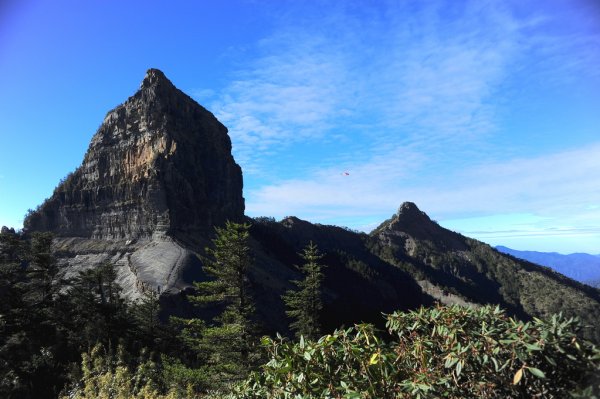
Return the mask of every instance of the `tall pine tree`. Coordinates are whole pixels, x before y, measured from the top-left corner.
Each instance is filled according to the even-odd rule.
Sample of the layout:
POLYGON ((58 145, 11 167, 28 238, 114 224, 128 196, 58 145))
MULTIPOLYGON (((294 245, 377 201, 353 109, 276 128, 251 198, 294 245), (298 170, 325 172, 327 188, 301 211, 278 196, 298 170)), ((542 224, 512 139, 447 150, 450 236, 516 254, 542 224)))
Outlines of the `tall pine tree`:
POLYGON ((248 243, 250 225, 227 222, 225 228, 216 228, 216 238, 212 240, 214 247, 206 249, 208 257, 204 261, 203 270, 212 280, 195 283, 199 294, 189 299, 201 306, 215 306, 221 308, 222 312, 203 328, 199 351, 205 353, 207 365, 214 374, 214 378, 224 383, 245 377, 257 361, 257 340, 256 325, 254 320, 255 308, 251 293, 248 275, 252 260, 248 243))
POLYGON ((300 256, 306 261, 300 268, 304 275, 304 279, 291 281, 299 288, 296 290, 288 290, 282 297, 287 307, 286 314, 293 320, 290 324, 290 329, 294 331, 297 337, 302 336, 309 339, 317 339, 321 335, 320 314, 322 309, 321 290, 321 285, 324 278, 319 261, 322 257, 316 245, 311 241, 303 250, 300 256))

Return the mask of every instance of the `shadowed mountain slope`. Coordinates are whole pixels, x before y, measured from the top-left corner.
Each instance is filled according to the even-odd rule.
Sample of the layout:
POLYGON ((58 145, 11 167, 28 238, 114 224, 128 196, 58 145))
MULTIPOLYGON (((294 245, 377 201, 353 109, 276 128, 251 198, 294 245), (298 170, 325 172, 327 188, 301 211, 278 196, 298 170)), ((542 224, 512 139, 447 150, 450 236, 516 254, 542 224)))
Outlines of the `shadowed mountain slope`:
POLYGON ((566 314, 577 316, 587 325, 586 336, 600 342, 600 291, 570 279, 550 269, 503 254, 486 244, 443 228, 431 220, 412 203, 404 203, 393 217, 381 225, 371 233, 371 250, 385 260, 408 272, 417 280, 442 289, 442 296, 437 298, 444 302, 445 294, 455 294, 468 302, 482 304, 486 303, 499 304, 515 315, 522 318, 539 317, 543 318, 560 311, 566 314))

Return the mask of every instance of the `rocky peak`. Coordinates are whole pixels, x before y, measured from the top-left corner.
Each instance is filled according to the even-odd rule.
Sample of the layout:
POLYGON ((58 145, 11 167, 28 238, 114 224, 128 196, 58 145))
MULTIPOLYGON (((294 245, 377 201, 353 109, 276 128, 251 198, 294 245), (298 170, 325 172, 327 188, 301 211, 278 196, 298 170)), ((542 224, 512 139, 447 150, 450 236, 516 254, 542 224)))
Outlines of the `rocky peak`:
POLYGON ((175 89, 175 87, 169 79, 165 76, 163 72, 157 69, 152 68, 147 71, 145 76, 140 86, 141 90, 160 86, 164 86, 175 89))
POLYGON ((403 202, 399 208, 396 214, 397 219, 408 220, 412 220, 431 221, 427 214, 419 209, 415 203, 411 202, 403 202))
POLYGON ((405 246, 412 246, 414 241, 428 241, 439 245, 445 249, 458 250, 462 250, 466 248, 463 237, 454 232, 444 228, 430 218, 426 213, 422 211, 413 202, 404 202, 399 208, 397 213, 383 223, 370 234, 373 236, 377 236, 382 239, 388 240, 393 237, 401 237, 401 240, 406 242, 405 246))
POLYGON ((294 216, 287 216, 281 220, 281 224, 285 227, 290 228, 296 226, 294 225, 303 224, 309 224, 309 222, 305 221, 294 216))
POLYGON ((60 236, 112 239, 133 239, 168 234, 211 234, 214 226, 229 220, 242 220, 244 210, 244 200, 242 196, 242 174, 231 153, 231 143, 226 128, 208 111, 174 86, 159 69, 148 69, 138 91, 124 103, 111 110, 94 136, 81 166, 58 186, 51 197, 24 222, 28 230, 51 231, 60 236))
POLYGON ((396 214, 393 215, 392 218, 382 224, 379 229, 383 228, 387 230, 400 231, 406 232, 410 234, 410 232, 421 231, 425 229, 429 230, 434 224, 426 213, 420 210, 414 202, 403 202, 399 208, 396 214))

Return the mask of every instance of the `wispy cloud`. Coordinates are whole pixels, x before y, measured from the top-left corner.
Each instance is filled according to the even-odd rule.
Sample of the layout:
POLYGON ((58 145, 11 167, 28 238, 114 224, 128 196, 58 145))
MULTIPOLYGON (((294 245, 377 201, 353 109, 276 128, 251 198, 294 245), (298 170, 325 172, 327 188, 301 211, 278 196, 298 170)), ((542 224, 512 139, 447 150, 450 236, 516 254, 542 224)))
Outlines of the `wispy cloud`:
POLYGON ((520 212, 525 212, 545 218, 551 218, 554 225, 571 224, 587 231, 600 225, 600 214, 594 208, 600 201, 600 143, 583 148, 527 159, 513 159, 498 163, 481 163, 470 170, 441 171, 439 180, 421 180, 396 174, 391 176, 383 172, 393 165, 402 169, 401 163, 382 159, 380 163, 367 163, 348 176, 335 175, 329 170, 305 180, 295 180, 260 188, 250 194, 251 201, 248 205, 248 211, 252 214, 269 214, 277 216, 296 214, 316 221, 331 222, 340 217, 372 215, 388 216, 404 201, 414 201, 424 210, 437 219, 451 219, 520 212))
MULTIPOLYGON (((589 213, 588 206, 600 202, 600 142, 577 149, 536 157, 507 160, 499 163, 481 164, 473 168, 456 174, 449 185, 442 186, 445 192, 443 201, 429 200, 430 206, 442 215, 446 215, 451 212, 476 214, 512 212, 516 210, 535 213, 560 215, 572 212, 580 213, 584 212, 589 213)), ((600 222, 599 214, 596 221, 600 222)))
POLYGON ((528 24, 523 24, 523 33, 527 39, 526 43, 529 57, 536 60, 536 64, 528 66, 527 73, 535 72, 534 80, 543 81, 546 85, 561 86, 571 83, 583 74, 595 82, 600 75, 600 71, 597 67, 600 63, 600 8, 598 2, 585 0, 577 0, 564 4, 549 2, 539 8, 544 11, 537 13, 537 17, 531 19, 528 24))
POLYGON ((333 125, 332 120, 344 112, 341 108, 342 93, 340 89, 346 79, 344 55, 317 35, 299 33, 295 36, 285 32, 282 35, 263 41, 259 48, 265 55, 254 62, 249 70, 240 71, 239 77, 225 91, 223 96, 214 106, 217 117, 228 127, 235 147, 236 157, 248 171, 252 171, 262 165, 263 153, 269 151, 280 150, 297 141, 323 137, 333 125))
POLYGON ((377 138, 381 141, 398 140, 399 133, 404 137, 400 144, 407 145, 413 144, 429 150, 450 145, 461 145, 493 131, 495 127, 495 108, 489 104, 489 98, 496 90, 506 72, 506 67, 514 58, 518 48, 518 29, 506 11, 488 2, 481 2, 449 10, 441 3, 431 3, 425 8, 414 10, 394 10, 390 22, 394 29, 390 29, 387 48, 379 54, 372 81, 367 83, 364 98, 368 98, 369 113, 381 116, 383 133, 377 138), (457 17, 451 20, 445 13, 457 12, 457 17))
POLYGON ((259 56, 238 74, 213 107, 217 116, 229 127, 236 157, 247 172, 255 172, 265 168, 264 153, 281 152, 294 143, 337 139, 362 142, 360 146, 351 147, 333 155, 340 158, 354 158, 368 150, 372 154, 388 155, 401 146, 417 154, 434 151, 440 152, 450 146, 467 151, 465 143, 493 131, 495 127, 495 109, 486 102, 501 80, 506 67, 515 53, 517 30, 506 11, 489 3, 485 11, 475 2, 469 6, 456 9, 459 15, 453 23, 441 15, 447 12, 441 3, 389 3, 383 8, 372 7, 368 18, 358 17, 345 7, 333 7, 327 17, 321 20, 301 20, 285 19, 280 30, 261 42, 257 49, 259 56))

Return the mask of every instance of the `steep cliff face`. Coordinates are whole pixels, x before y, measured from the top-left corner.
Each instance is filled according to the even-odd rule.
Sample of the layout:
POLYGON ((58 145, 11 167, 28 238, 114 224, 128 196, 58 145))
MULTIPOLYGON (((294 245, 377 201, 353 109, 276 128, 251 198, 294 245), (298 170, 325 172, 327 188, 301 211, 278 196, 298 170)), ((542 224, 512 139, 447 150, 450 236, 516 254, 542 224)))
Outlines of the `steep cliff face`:
POLYGON ((51 197, 24 220, 25 231, 51 231, 56 235, 55 246, 66 277, 109 261, 116 266, 119 281, 128 297, 135 298, 144 290, 166 291, 183 289, 196 278, 200 268, 195 252, 202 249, 214 232, 214 226, 223 224, 226 220, 239 221, 244 218, 244 200, 242 196, 242 174, 231 153, 231 144, 226 128, 212 114, 174 86, 160 70, 149 69, 137 93, 109 112, 93 138, 81 166, 58 185, 51 197))
POLYGON ((231 155, 231 143, 226 129, 212 114, 174 86, 160 70, 149 69, 139 90, 123 104, 109 112, 92 140, 81 166, 57 187, 51 198, 25 220, 25 228, 31 230, 53 231, 57 236, 103 239, 136 239, 165 234, 169 235, 207 233, 226 220, 241 220, 244 212, 241 170, 231 155))

